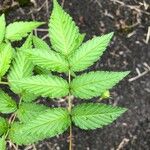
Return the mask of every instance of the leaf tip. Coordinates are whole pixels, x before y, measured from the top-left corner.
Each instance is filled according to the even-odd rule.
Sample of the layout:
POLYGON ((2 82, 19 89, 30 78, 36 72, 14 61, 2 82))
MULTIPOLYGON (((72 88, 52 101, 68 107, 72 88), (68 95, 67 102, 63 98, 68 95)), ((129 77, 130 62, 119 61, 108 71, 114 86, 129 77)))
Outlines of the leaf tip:
POLYGON ((53 0, 53 5, 54 5, 58 4, 57 0, 53 0))
POLYGON ((130 74, 131 71, 125 71, 124 73, 124 77, 130 74))
POLYGON ((109 34, 108 32, 108 36, 110 37, 110 39, 114 36, 114 32, 110 32, 109 34))
POLYGON ((46 24, 46 22, 39 22, 40 25, 42 25, 46 24))
POLYGON ((3 13, 0 17, 3 18, 5 18, 5 14, 3 13))
POLYGON ((126 108, 122 108, 122 113, 124 113, 128 111, 128 109, 126 108))

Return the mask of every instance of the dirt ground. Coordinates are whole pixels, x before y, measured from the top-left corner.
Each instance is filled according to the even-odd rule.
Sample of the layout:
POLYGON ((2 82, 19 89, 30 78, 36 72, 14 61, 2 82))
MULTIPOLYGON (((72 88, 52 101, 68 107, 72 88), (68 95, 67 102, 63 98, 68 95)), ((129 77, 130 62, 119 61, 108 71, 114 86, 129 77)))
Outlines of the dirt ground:
MULTIPOLYGON (((66 0, 62 1, 60 0, 67 12, 72 15, 75 21, 80 28, 81 32, 86 34, 86 40, 91 38, 95 35, 99 35, 113 31, 116 33, 111 44, 100 61, 93 65, 88 71, 93 70, 106 70, 121 71, 130 70, 131 72, 129 76, 112 90, 111 91, 112 99, 104 101, 103 102, 128 108, 128 111, 114 123, 101 129, 99 129, 92 131, 84 131, 74 127, 73 133, 74 137, 74 150, 149 150, 150 148, 150 43, 148 31, 148 26, 150 31, 150 0, 66 0)), ((7 9, 12 6, 7 13, 7 19, 8 23, 17 20, 31 20, 33 19, 47 22, 52 8, 52 4, 51 0, 32 0, 32 4, 26 3, 30 5, 23 7, 19 7, 17 3, 10 2, 1 4, 0 10, 7 9)), ((45 150, 68 150, 68 145, 67 141, 68 133, 66 133, 57 137, 46 140, 35 145, 35 147, 29 146, 25 148, 20 148, 26 150, 30 149, 45 150)), ((48 41, 46 29, 44 32, 38 31, 37 34, 48 41)), ((75 100, 76 103, 81 103, 81 100, 75 100)), ((42 26, 43 30, 47 28, 47 26, 42 26)), ((55 104, 51 102, 50 105, 55 104)), ((90 100, 95 102, 96 100, 90 100)))

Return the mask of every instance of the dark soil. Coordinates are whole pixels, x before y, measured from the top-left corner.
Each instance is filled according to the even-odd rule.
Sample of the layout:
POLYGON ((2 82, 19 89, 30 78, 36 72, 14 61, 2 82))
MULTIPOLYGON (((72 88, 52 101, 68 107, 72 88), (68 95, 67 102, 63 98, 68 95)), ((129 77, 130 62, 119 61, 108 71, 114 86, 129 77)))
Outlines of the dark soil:
MULTIPOLYGON (((73 130, 75 150, 121 150, 119 149, 128 150, 150 150, 150 71, 140 78, 132 82, 127 80, 137 75, 137 69, 144 73, 144 63, 150 65, 150 44, 145 42, 148 29, 150 25, 150 6, 146 9, 143 5, 144 0, 122 0, 121 2, 125 4, 115 3, 110 0, 65 0, 64 7, 67 12, 71 14, 82 32, 87 34, 86 39, 90 39, 95 35, 99 35, 113 31, 116 33, 110 46, 103 56, 101 60, 92 66, 88 71, 93 70, 106 70, 121 71, 130 70, 131 74, 111 91, 112 98, 103 102, 128 108, 128 111, 114 123, 101 129, 99 129, 92 131, 84 131, 77 128, 73 130), (135 6, 132 10, 130 6, 135 6)), ((44 4, 41 9, 37 9, 41 7, 45 0, 35 0, 35 6, 32 4, 25 7, 20 7, 16 6, 7 12, 7 19, 9 23, 16 20, 31 20, 33 19, 48 22, 49 14, 51 12, 52 4, 51 0, 49 0, 48 11, 44 4)), ((36 145, 37 150, 68 150, 68 144, 66 141, 68 136, 68 132, 58 137, 46 140, 36 145)), ((48 33, 46 32, 42 33, 38 31, 38 35, 42 37, 48 33)), ((150 5, 149 0, 145 1, 145 3, 150 5)), ((77 103, 81 103, 80 99, 77 103)), ((42 27, 47 29, 47 26, 42 27)))

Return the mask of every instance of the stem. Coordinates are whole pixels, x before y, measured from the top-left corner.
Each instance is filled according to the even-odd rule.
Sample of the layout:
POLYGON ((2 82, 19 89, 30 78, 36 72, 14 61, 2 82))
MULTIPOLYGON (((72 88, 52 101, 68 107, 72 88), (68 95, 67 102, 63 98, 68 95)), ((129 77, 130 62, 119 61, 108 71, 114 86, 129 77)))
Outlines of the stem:
POLYGON ((72 124, 70 124, 70 130, 69 143, 69 150, 72 150, 72 124))
POLYGON ((20 95, 20 98, 18 106, 19 108, 22 102, 22 98, 23 99, 20 95))
POLYGON ((0 82, 0 84, 6 85, 10 84, 7 82, 0 82))
MULTIPOLYGON (((70 90, 69 89, 68 102, 68 109, 69 113, 71 113, 72 107, 72 103, 70 90)), ((70 130, 69 143, 69 150, 72 150, 72 124, 70 124, 70 130)), ((71 80, 71 74, 69 69, 68 78, 68 82, 70 86, 71 80)))
MULTIPOLYGON (((71 112, 72 107, 71 94, 69 89, 68 102, 68 111, 71 112)), ((69 69, 68 80, 70 86, 71 80, 71 78, 70 71, 69 69)))

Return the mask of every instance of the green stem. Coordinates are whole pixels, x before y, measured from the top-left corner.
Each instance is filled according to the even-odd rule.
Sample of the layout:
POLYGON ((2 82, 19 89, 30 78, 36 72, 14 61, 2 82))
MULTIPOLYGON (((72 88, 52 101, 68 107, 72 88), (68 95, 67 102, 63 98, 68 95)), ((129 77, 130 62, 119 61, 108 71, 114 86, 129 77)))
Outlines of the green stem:
MULTIPOLYGON (((69 89, 68 102, 68 111, 71 113, 72 106, 71 95, 70 91, 69 89)), ((68 80, 69 86, 71 82, 71 77, 70 72, 69 70, 68 80)))
POLYGON ((69 144, 69 150, 72 150, 72 123, 70 126, 70 131, 69 144))
POLYGON ((18 106, 20 107, 21 103, 22 103, 22 99, 23 99, 21 95, 20 98, 18 106))
POLYGON ((0 84, 6 85, 10 84, 7 82, 2 82, 1 80, 0 84))
MULTIPOLYGON (((70 90, 69 89, 68 102, 68 109, 69 113, 71 113, 72 107, 72 103, 70 90)), ((70 129, 69 142, 69 150, 72 150, 72 124, 70 124, 70 129)), ((68 82, 70 86, 71 80, 71 74, 69 69, 68 78, 68 82)))

